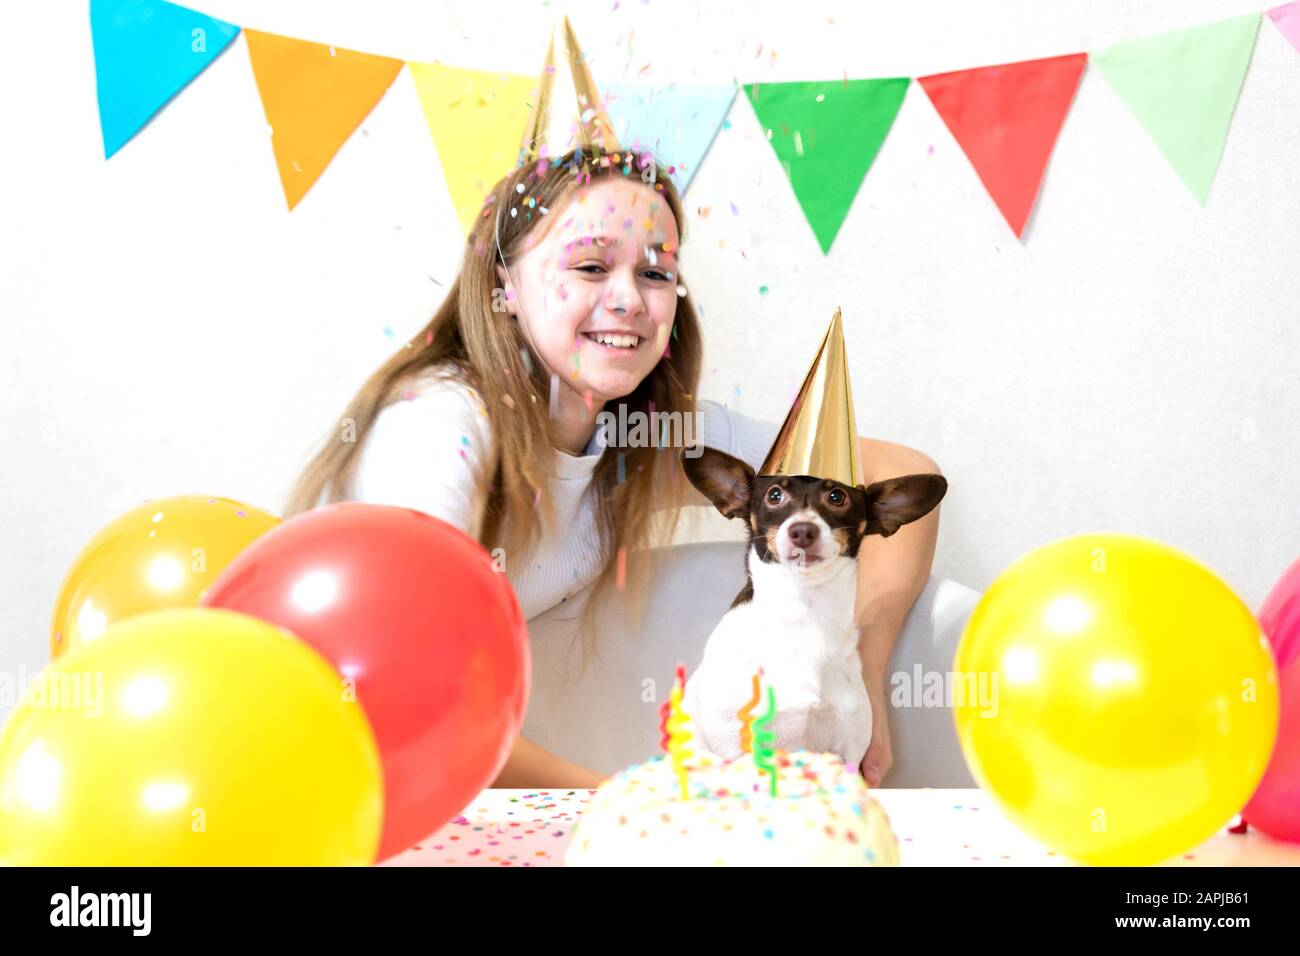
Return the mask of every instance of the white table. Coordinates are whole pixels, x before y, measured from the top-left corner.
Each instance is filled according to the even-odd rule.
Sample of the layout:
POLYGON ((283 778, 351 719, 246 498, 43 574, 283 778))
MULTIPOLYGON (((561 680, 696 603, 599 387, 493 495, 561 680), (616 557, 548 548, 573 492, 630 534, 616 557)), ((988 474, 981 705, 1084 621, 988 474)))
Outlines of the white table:
MULTIPOLYGON (((517 789, 490 789, 482 791, 459 817, 411 849, 381 864, 388 866, 562 866, 563 852, 574 826, 593 790, 552 791, 517 789)), ((1078 866, 1017 829, 1002 813, 991 796, 981 789, 876 789, 871 792, 885 809, 900 841, 902 866, 1078 866)), ((1196 848, 1161 865, 1177 866, 1255 866, 1300 865, 1300 845, 1275 841, 1253 829, 1243 834, 1229 833, 1226 827, 1196 848)))

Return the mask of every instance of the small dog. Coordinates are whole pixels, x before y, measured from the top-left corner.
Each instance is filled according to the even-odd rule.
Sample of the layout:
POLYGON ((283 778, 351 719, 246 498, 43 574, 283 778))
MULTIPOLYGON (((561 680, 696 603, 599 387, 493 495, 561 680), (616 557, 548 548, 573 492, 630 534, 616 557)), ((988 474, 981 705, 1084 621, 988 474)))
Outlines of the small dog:
POLYGON ((861 539, 874 533, 889 537, 902 526, 928 514, 944 498, 948 482, 938 474, 914 474, 858 486, 807 476, 757 476, 747 463, 710 447, 696 458, 681 457, 690 482, 727 517, 748 520, 751 541, 746 557, 748 581, 708 639, 701 663, 684 686, 683 706, 693 719, 700 747, 725 760, 741 755, 739 712, 752 697, 752 675, 762 668, 764 678, 763 698, 752 712, 757 716, 766 710, 766 685, 774 687, 777 710, 771 727, 777 749, 836 753, 855 771, 865 756, 872 735, 872 712, 862 675, 854 613, 858 577, 857 556, 861 539))

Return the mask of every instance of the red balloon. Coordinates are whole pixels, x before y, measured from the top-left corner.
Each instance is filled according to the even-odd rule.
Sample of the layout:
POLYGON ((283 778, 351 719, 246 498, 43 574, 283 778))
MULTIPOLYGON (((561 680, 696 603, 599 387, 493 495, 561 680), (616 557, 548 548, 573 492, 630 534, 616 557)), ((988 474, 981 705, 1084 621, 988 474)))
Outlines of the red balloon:
POLYGON ((287 628, 329 660, 352 684, 374 731, 384 768, 385 816, 378 860, 394 855, 442 826, 495 779, 507 759, 524 719, 530 678, 530 660, 526 625, 510 584, 478 542, 450 524, 413 509, 358 502, 339 502, 297 515, 258 538, 240 553, 214 582, 201 604, 243 612, 287 628))
POLYGON ((1280 716, 1274 750, 1259 787, 1242 811, 1242 818, 1257 829, 1279 840, 1300 842, 1300 656, 1279 671, 1280 716))
POLYGON ((1283 669, 1300 654, 1300 559, 1297 559, 1275 584, 1260 610, 1258 618, 1274 650, 1279 669, 1283 669))

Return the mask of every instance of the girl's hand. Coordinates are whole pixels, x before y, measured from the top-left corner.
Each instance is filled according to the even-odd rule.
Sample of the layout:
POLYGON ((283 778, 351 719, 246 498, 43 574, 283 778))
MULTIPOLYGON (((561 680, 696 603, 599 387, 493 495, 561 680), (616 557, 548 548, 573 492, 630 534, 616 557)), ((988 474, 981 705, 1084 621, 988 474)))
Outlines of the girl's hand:
POLYGON ((606 778, 598 772, 566 760, 547 750, 532 741, 521 736, 516 738, 508 760, 491 786, 496 788, 561 789, 594 789, 606 778))
POLYGON ((872 710, 873 722, 872 737, 866 754, 859 768, 869 787, 877 787, 892 765, 892 753, 883 676, 867 675, 867 688, 872 710))
POLYGON ((581 773, 576 788, 581 789, 597 789, 607 778, 606 776, 594 771, 585 768, 581 768, 581 773))

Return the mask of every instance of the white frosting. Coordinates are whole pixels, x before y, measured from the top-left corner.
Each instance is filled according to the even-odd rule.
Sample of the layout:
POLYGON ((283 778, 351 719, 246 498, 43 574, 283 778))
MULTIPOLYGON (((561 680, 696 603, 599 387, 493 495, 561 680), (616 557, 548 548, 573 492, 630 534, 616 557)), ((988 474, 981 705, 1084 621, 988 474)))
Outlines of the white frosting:
POLYGON ((771 796, 770 774, 757 768, 750 753, 728 762, 704 753, 693 758, 687 774, 687 799, 667 754, 621 770, 598 788, 580 817, 565 855, 566 866, 789 865, 898 866, 899 846, 883 807, 871 797, 862 776, 847 770, 834 753, 778 752, 777 796, 771 796))

